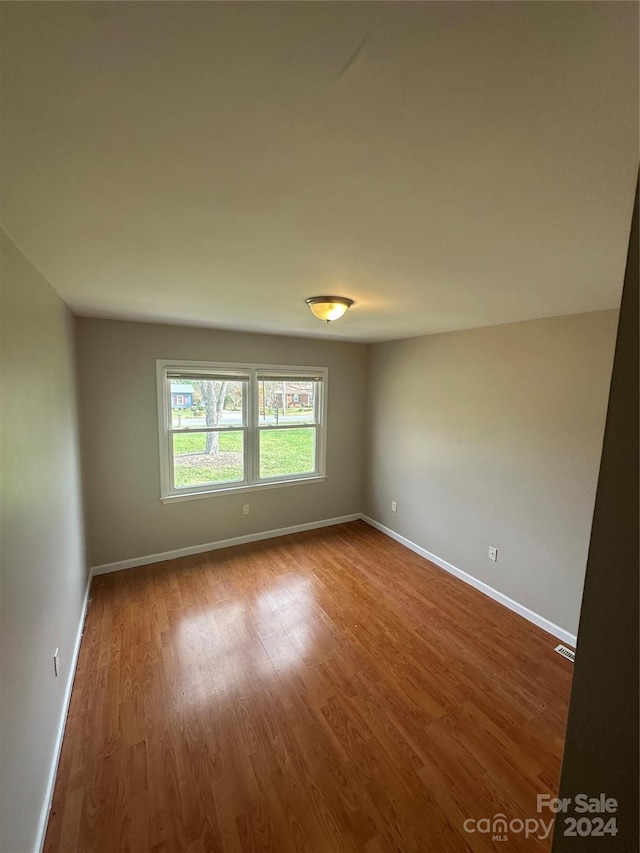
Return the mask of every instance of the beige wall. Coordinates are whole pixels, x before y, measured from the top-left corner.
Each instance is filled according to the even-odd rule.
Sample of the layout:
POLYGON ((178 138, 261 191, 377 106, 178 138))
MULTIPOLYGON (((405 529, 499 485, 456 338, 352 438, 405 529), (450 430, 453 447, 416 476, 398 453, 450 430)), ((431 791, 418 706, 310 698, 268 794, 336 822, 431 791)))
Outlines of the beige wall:
POLYGON ((0 554, 1 611, 0 634, 2 702, 0 753, 0 850, 23 853, 34 850, 50 772, 87 581, 84 551, 74 373, 73 321, 66 306, 14 245, 0 232, 1 297, 0 394, 1 549, 0 554), (60 648, 61 674, 54 678, 53 657, 56 647, 60 648))
MULTIPOLYGON (((87 522, 93 566, 366 510, 372 517, 571 632, 576 630, 595 492, 618 312, 608 311, 406 340, 372 346, 95 319, 76 319, 87 522), (156 358, 322 365, 329 367, 328 477, 323 483, 163 504, 160 495, 155 368, 156 358), (489 543, 500 548, 497 565, 485 557, 489 543), (250 516, 242 516, 242 503, 251 504, 250 516), (398 513, 390 513, 390 500, 398 501, 398 513)), ((32 850, 43 803, 86 582, 75 402, 73 322, 65 305, 9 240, 2 238, 2 735, 2 850, 32 850), (61 653, 62 677, 53 678, 52 654, 57 645, 61 653)))
POLYGON ((86 475, 86 500, 91 562, 94 566, 359 512, 361 503, 366 366, 365 345, 171 326, 82 318, 77 320, 81 413, 86 475), (325 366, 329 368, 327 480, 317 483, 163 504, 160 500, 160 484, 155 363, 158 358, 325 366), (242 516, 242 504, 250 504, 250 515, 242 516))
POLYGON ((371 349, 368 449, 365 469, 364 510, 369 516, 568 631, 576 634, 603 434, 618 312, 604 311, 431 336, 374 345, 371 349), (487 558, 488 545, 499 547, 497 564, 487 558), (398 513, 391 513, 391 500, 398 501, 398 513))

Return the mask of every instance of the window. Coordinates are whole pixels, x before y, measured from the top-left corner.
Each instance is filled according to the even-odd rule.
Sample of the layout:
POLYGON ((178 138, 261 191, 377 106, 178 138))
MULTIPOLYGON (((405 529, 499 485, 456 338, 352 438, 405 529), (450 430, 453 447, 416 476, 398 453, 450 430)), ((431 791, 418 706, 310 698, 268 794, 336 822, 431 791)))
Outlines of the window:
POLYGON ((232 491, 265 488, 322 479, 325 475, 325 402, 326 368, 297 368, 285 366, 217 364, 176 361, 157 361, 161 478, 161 500, 168 500, 209 495, 232 491))

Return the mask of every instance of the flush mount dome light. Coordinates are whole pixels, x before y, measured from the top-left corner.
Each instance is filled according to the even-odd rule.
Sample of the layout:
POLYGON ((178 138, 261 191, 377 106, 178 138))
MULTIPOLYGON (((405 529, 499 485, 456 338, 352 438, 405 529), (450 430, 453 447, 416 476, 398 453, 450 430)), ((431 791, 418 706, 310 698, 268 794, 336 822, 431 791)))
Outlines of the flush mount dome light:
POLYGON ((305 300, 311 311, 317 318, 328 323, 338 319, 343 316, 349 307, 353 304, 353 300, 344 297, 334 296, 315 296, 305 300))

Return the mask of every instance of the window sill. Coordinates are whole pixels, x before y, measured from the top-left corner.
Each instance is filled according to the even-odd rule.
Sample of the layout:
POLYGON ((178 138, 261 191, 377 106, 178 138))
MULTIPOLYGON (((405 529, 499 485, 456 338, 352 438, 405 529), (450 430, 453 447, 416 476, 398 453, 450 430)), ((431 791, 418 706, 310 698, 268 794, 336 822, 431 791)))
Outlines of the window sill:
POLYGON ((326 479, 326 475, 321 475, 290 480, 223 488, 167 495, 160 497, 161 502, 166 503, 205 498, 217 497, 223 495, 245 493, 256 491, 293 486, 298 486, 304 484, 322 482, 326 479))

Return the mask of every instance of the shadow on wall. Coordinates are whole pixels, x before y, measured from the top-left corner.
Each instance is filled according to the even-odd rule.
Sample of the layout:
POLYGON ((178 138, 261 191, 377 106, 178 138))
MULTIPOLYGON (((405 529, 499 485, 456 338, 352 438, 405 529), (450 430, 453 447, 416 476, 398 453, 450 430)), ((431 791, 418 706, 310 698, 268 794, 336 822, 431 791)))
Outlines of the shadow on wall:
MULTIPOLYGON (((567 812, 557 816, 553 847, 554 853, 592 849, 635 852, 640 848, 639 827, 639 634, 638 611, 639 589, 639 541, 638 457, 639 385, 638 362, 639 271, 638 194, 635 203, 603 449, 584 590, 559 797, 573 798, 579 793, 616 799, 617 812, 598 815, 606 821, 615 816, 618 834, 605 836, 601 848, 596 840, 566 835, 566 819, 586 817, 574 811, 572 801, 567 812)), ((597 816, 589 814, 587 821, 597 816)))

